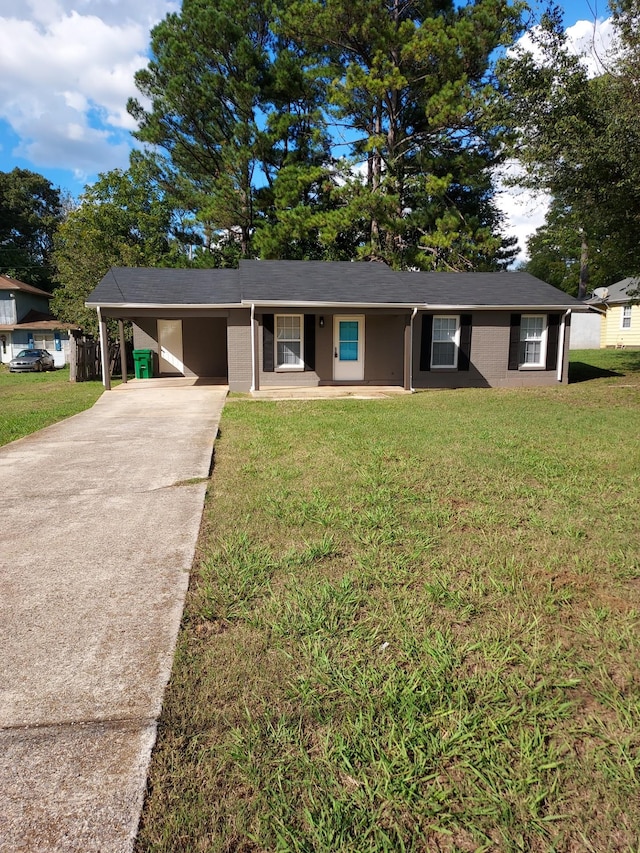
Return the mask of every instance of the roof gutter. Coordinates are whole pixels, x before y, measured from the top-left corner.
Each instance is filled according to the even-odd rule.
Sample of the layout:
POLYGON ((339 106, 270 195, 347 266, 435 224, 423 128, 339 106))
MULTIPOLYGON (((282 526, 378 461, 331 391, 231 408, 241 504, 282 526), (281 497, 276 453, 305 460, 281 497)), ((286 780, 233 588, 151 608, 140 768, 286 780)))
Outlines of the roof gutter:
MULTIPOLYGON (((300 301, 293 298, 286 300, 268 300, 251 302, 243 301, 243 307, 253 305, 258 308, 272 307, 277 308, 289 308, 293 307, 323 309, 335 308, 341 311, 352 309, 378 308, 383 309, 403 309, 411 311, 416 307, 416 302, 404 303, 400 302, 390 303, 369 303, 318 301, 300 301)), ((521 312, 526 311, 550 311, 575 310, 577 306, 571 306, 564 304, 547 305, 543 304, 510 304, 498 305, 453 303, 449 304, 440 303, 436 304, 422 303, 417 305, 417 310, 426 311, 481 311, 504 310, 521 312)))
POLYGON ((384 303, 380 302, 376 303, 359 303, 351 301, 342 302, 328 301, 310 301, 298 300, 293 298, 285 300, 271 300, 257 301, 250 303, 247 301, 243 301, 243 307, 252 304, 259 308, 271 307, 280 308, 288 308, 295 307, 317 309, 323 309, 334 308, 341 311, 354 309, 377 308, 411 309, 415 303, 384 303))
MULTIPOLYGON (((244 301, 237 303, 121 303, 85 302, 85 306, 90 308, 115 310, 120 309, 173 310, 218 309, 279 307, 288 308, 293 307, 323 309, 333 308, 343 311, 347 309, 405 309, 411 311, 416 307, 415 303, 387 302, 368 303, 321 301, 300 301, 293 299, 286 300, 244 301)), ((569 306, 565 304, 547 305, 520 304, 498 305, 453 303, 449 304, 440 303, 436 304, 422 303, 417 306, 417 310, 430 311, 464 311, 475 310, 479 311, 506 310, 521 312, 525 310, 551 311, 576 310, 576 306, 569 306)), ((592 306, 584 306, 585 312, 600 310, 592 306)))
POLYGON ((564 304, 558 304, 552 305, 519 303, 521 304, 487 305, 453 303, 451 304, 428 304, 419 306, 420 310, 437 311, 449 311, 453 312, 468 311, 487 311, 500 310, 516 312, 518 313, 538 311, 551 312, 570 311, 577 307, 564 304))
POLYGON ((242 308, 247 307, 247 303, 161 303, 109 303, 85 302, 85 307, 100 309, 100 308, 117 309, 147 309, 151 310, 168 309, 219 309, 242 308))

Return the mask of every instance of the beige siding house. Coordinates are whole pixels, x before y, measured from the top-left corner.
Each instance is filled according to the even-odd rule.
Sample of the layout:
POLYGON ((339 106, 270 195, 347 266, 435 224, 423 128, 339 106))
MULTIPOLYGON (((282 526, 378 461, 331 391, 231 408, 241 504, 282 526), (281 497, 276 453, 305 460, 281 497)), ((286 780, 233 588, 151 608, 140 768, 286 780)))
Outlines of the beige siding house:
POLYGON ((98 311, 103 346, 106 346, 106 320, 132 321, 135 349, 150 349, 154 357, 154 375, 209 376, 237 391, 253 391, 273 387, 306 387, 326 385, 395 385, 407 390, 431 388, 553 385, 567 381, 569 341, 572 312, 590 310, 567 294, 525 273, 398 273, 379 263, 271 261, 241 261, 238 270, 184 270, 116 268, 109 271, 86 302, 98 311))
POLYGON ((604 311, 602 317, 600 335, 600 348, 611 348, 640 347, 640 305, 632 303, 638 300, 631 297, 640 290, 640 278, 627 278, 597 292, 601 295, 594 297, 589 303, 604 311))

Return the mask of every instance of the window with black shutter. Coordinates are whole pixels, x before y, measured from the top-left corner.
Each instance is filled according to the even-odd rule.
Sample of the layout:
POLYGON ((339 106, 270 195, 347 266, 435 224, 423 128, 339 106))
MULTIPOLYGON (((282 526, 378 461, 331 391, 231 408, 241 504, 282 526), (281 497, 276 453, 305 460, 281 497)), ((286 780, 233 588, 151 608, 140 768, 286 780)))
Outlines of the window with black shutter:
POLYGON ((305 371, 315 371, 316 329, 316 318, 314 314, 304 314, 304 367, 305 371))
POLYGON ((433 317, 430 315, 422 314, 421 334, 420 357, 419 367, 421 371, 430 371, 431 355, 432 331, 433 317))
POLYGON ((264 314, 262 319, 263 329, 263 370, 266 372, 274 372, 274 314, 264 314))
POLYGON ((460 338, 458 360, 458 371, 469 371, 470 367, 471 344, 472 326, 472 314, 460 314, 460 338))

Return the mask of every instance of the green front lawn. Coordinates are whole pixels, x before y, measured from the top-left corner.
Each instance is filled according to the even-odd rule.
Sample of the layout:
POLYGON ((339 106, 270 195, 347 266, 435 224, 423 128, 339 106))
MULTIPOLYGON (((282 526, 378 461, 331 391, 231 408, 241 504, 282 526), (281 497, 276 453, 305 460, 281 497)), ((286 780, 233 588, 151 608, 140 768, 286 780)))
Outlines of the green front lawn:
POLYGON ((69 383, 69 369, 65 368, 45 373, 29 373, 13 374, 3 365, 0 369, 0 446, 22 437, 46 426, 90 407, 98 398, 104 389, 100 382, 69 383))
POLYGON ((640 365, 638 351, 572 353, 575 385, 544 389, 435 391, 383 401, 260 402, 235 398, 225 406, 194 573, 153 759, 137 851, 551 851, 636 851, 640 840, 640 555, 638 538, 640 365))

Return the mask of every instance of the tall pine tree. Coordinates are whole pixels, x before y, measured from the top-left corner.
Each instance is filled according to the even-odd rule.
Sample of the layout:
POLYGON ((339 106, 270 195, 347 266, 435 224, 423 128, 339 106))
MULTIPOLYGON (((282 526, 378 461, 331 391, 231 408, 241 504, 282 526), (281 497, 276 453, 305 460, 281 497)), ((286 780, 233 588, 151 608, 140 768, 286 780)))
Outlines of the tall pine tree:
POLYGON ((493 203, 491 171, 499 156, 500 134, 489 118, 497 90, 490 77, 496 48, 511 42, 518 29, 519 11, 504 0, 482 0, 460 7, 448 0, 184 0, 181 13, 168 16, 152 33, 152 61, 135 79, 150 108, 133 99, 128 107, 139 123, 138 138, 165 153, 167 170, 206 230, 238 237, 242 254, 272 257, 377 258, 397 267, 444 268, 487 268, 505 263, 509 252, 499 234, 500 218, 493 203))
POLYGON ((345 135, 354 159, 366 165, 362 190, 352 200, 352 215, 368 223, 363 253, 397 267, 474 268, 480 255, 485 263, 498 258, 502 243, 498 234, 499 216, 492 204, 490 170, 497 160, 500 133, 487 121, 490 105, 497 92, 491 83, 492 56, 499 46, 511 43, 519 27, 519 9, 499 0, 485 0, 459 7, 446 0, 293 0, 287 5, 282 24, 315 60, 314 71, 326 81, 328 115, 334 121, 334 136, 345 135))

